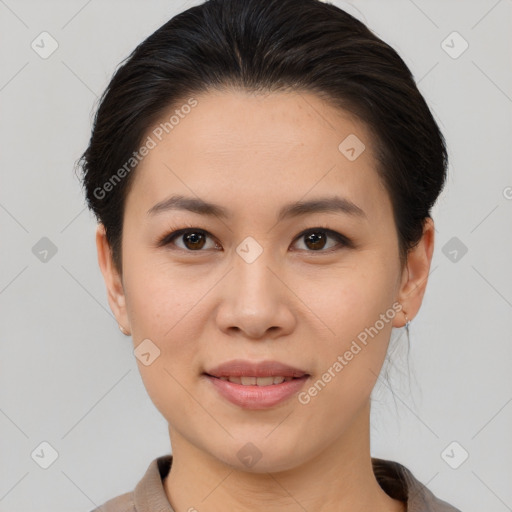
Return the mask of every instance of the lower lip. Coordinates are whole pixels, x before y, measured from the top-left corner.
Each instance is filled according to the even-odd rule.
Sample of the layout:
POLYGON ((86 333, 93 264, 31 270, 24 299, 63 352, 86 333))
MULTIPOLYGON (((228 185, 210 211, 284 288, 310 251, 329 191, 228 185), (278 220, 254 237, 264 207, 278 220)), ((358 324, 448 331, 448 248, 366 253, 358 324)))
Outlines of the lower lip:
POLYGON ((307 375, 300 378, 294 378, 293 380, 267 386, 245 385, 234 383, 207 375, 205 375, 220 394, 229 401, 234 404, 247 409, 265 409, 274 406, 283 402, 300 391, 309 377, 307 375))

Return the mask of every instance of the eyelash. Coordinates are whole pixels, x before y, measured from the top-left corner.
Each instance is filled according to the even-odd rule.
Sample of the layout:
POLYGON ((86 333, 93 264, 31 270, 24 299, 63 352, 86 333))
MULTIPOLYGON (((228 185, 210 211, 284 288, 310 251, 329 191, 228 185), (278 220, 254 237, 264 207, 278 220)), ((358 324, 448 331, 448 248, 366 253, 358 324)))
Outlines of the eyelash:
MULTIPOLYGON (((338 243, 337 245, 325 250, 321 249, 316 251, 314 250, 305 250, 305 252, 314 253, 326 253, 328 254, 344 248, 354 248, 355 244, 350 239, 343 235, 326 227, 318 226, 303 231, 294 239, 294 243, 309 234, 321 232, 335 239, 338 243)), ((209 232, 202 229, 189 226, 189 227, 172 231, 172 228, 169 229, 170 232, 162 237, 157 242, 157 247, 169 246, 179 237, 189 233, 195 233, 214 238, 209 232)), ((205 251, 201 249, 195 251, 179 247, 176 249, 190 253, 198 252, 196 253, 205 252, 205 251)))

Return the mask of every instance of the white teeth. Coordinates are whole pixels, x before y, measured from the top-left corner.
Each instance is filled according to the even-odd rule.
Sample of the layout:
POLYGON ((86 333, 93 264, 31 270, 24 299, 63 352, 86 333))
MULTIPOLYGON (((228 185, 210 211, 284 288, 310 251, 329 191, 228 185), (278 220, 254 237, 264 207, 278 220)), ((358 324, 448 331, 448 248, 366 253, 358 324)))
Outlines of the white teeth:
POLYGON ((275 384, 280 384, 283 382, 291 381, 294 378, 290 377, 277 376, 261 377, 244 376, 240 377, 220 377, 221 380, 227 381, 238 384, 245 385, 250 385, 267 386, 275 384))

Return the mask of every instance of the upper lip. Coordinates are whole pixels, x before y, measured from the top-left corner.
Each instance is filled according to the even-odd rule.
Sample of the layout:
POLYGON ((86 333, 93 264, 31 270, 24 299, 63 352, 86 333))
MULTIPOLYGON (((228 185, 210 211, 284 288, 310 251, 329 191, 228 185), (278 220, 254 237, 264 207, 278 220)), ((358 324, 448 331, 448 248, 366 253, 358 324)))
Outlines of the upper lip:
POLYGON ((208 375, 216 377, 239 377, 246 376, 263 377, 278 376, 299 378, 308 375, 306 371, 275 361, 267 361, 255 362, 239 359, 228 361, 223 363, 206 371, 208 375))

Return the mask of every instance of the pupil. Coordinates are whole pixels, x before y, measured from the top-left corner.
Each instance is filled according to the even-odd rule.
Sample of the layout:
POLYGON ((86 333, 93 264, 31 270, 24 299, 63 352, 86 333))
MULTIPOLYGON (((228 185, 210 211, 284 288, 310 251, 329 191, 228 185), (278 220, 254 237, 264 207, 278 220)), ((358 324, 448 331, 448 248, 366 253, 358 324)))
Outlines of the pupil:
POLYGON ((311 242, 313 244, 312 248, 316 249, 321 248, 324 246, 325 240, 325 235, 316 233, 312 233, 306 237, 306 244, 311 248, 309 244, 307 243, 311 242))
POLYGON ((204 244, 204 239, 203 237, 201 241, 202 234, 198 233, 190 233, 186 235, 185 234, 187 243, 191 243, 193 246, 193 248, 201 248, 204 244), (197 247, 198 239, 199 236, 199 242, 203 243, 199 243, 199 247, 197 247))

